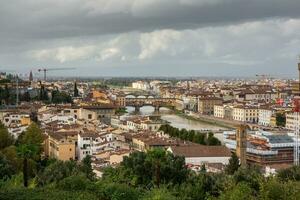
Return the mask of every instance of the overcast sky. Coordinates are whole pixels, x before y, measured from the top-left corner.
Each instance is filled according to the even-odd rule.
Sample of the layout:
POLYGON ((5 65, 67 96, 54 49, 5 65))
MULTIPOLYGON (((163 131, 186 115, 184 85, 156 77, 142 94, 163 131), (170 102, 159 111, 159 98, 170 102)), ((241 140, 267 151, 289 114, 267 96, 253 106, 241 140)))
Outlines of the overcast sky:
POLYGON ((300 53, 300 0, 5 0, 0 0, 0 69, 11 70, 27 73, 40 67, 75 67, 77 70, 52 72, 51 75, 88 76, 221 76, 255 76, 255 74, 269 74, 275 76, 296 76, 298 57, 300 53))

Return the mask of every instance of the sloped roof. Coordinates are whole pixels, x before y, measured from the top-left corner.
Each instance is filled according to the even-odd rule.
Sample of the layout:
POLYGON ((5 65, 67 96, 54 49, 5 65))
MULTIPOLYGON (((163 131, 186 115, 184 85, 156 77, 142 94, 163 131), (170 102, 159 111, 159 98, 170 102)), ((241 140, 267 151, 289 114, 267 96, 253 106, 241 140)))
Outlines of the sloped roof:
POLYGON ((231 152, 230 151, 227 147, 223 146, 214 146, 196 145, 188 145, 184 146, 172 146, 171 149, 174 155, 182 156, 187 157, 229 157, 231 156, 231 152))

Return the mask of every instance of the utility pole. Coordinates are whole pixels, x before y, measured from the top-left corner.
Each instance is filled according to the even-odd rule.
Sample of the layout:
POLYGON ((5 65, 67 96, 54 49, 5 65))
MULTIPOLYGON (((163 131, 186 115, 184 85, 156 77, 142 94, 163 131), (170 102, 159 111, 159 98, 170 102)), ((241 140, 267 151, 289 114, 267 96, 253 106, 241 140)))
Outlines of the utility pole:
POLYGON ((16 104, 17 108, 19 104, 19 79, 17 74, 16 76, 16 104))

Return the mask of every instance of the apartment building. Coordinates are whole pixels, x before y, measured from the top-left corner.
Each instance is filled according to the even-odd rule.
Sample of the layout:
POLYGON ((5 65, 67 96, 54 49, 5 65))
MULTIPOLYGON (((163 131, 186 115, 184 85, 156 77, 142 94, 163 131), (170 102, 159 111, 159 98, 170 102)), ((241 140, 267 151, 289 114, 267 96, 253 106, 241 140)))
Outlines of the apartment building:
POLYGON ((78 139, 77 152, 77 156, 78 160, 82 160, 83 159, 88 155, 92 156, 93 154, 94 153, 99 150, 97 147, 97 145, 104 141, 100 137, 100 136, 93 132, 86 132, 86 131, 83 133, 78 133, 78 139))
POLYGON ((258 124, 261 125, 266 126, 270 126, 272 125, 271 121, 272 123, 272 116, 275 112, 276 111, 268 107, 261 107, 260 109, 259 107, 258 114, 258 124))
POLYGON ((2 120, 1 120, 3 124, 7 127, 8 127, 13 124, 18 124, 22 126, 28 125, 32 124, 31 123, 30 115, 26 113, 21 113, 11 112, 13 113, 8 113, 4 115, 2 120))
POLYGON ((213 115, 214 113, 214 106, 217 105, 221 105, 223 101, 221 98, 215 97, 201 97, 199 98, 198 99, 198 113, 202 114, 203 115, 213 115))
POLYGON ((300 81, 295 81, 291 83, 292 94, 295 95, 300 95, 299 82, 300 81))
POLYGON ((215 105, 214 108, 214 117, 219 118, 225 119, 232 120, 233 116, 233 106, 231 105, 215 105))
POLYGON ((137 118, 134 118, 126 120, 127 128, 129 130, 137 131, 138 130, 158 131, 161 126, 166 124, 169 122, 160 119, 156 119, 151 117, 141 117, 137 118))
POLYGON ((67 116, 74 116, 75 119, 82 119, 88 121, 99 121, 109 123, 110 121, 111 115, 112 117, 115 113, 116 106, 109 104, 88 103, 90 104, 86 104, 78 106, 61 106, 57 108, 59 114, 67 116))
POLYGON ((78 132, 49 132, 47 137, 45 141, 45 155, 48 157, 53 158, 64 161, 70 160, 74 160, 76 157, 76 152, 77 136, 78 132))
POLYGON ((126 107, 126 99, 125 95, 117 95, 116 98, 116 102, 117 106, 124 108, 122 107, 126 107))
POLYGON ((248 106, 241 105, 233 107, 233 120, 244 122, 253 123, 257 123, 258 121, 259 111, 257 106, 248 106))
POLYGON ((181 144, 179 143, 183 143, 183 141, 170 138, 163 136, 158 133, 150 132, 142 132, 133 136, 132 137, 132 145, 135 150, 145 152, 153 148, 167 148, 171 146, 175 146, 181 144))
POLYGON ((132 84, 132 88, 136 89, 145 90, 149 90, 150 88, 150 84, 148 82, 142 81, 136 81, 138 82, 133 82, 132 84))
POLYGON ((78 160, 82 160, 86 155, 94 156, 98 158, 103 158, 100 156, 103 156, 105 152, 109 152, 118 150, 122 149, 127 150, 129 150, 129 146, 130 145, 125 142, 125 138, 124 136, 120 134, 108 133, 101 133, 103 134, 88 131, 84 131, 78 134, 78 143, 77 150, 78 160))
POLYGON ((274 100, 279 97, 278 96, 277 93, 269 89, 259 89, 247 88, 235 93, 235 99, 239 101, 262 101, 268 103, 274 100))
POLYGON ((299 125, 300 125, 300 114, 295 113, 297 112, 290 112, 286 113, 286 128, 290 130, 295 130, 295 128, 297 124, 299 125), (297 123, 297 119, 298 119, 298 123, 297 123), (297 116, 298 114, 298 117, 297 116))

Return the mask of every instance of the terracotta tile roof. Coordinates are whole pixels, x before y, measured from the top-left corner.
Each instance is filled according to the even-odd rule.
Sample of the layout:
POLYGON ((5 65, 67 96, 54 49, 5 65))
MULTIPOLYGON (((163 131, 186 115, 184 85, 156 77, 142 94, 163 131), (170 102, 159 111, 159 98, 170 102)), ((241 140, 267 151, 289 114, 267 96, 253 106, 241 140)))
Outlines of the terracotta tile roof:
POLYGON ((222 101, 222 98, 216 97, 201 97, 197 100, 201 101, 202 100, 218 100, 222 101))
POLYGON ((195 145, 187 145, 185 146, 175 146, 171 147, 173 154, 186 157, 229 157, 231 156, 231 152, 230 151, 227 147, 223 146, 215 146, 195 145))

